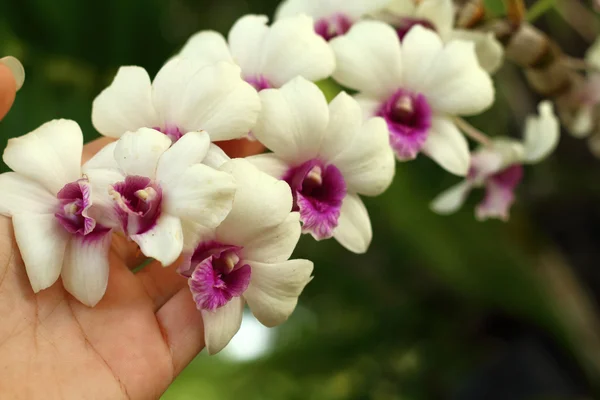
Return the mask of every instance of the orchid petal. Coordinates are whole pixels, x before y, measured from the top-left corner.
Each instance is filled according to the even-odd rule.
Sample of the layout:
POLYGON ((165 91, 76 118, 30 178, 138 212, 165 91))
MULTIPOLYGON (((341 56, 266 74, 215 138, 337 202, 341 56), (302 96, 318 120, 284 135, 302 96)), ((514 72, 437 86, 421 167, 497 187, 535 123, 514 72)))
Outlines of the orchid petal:
POLYGON ((362 254, 367 251, 372 239, 372 228, 368 212, 359 196, 355 194, 348 194, 343 201, 341 211, 337 226, 334 231, 334 238, 343 246, 347 249, 357 254, 362 254))
POLYGON ((299 220, 299 215, 296 211, 289 214, 285 220, 277 226, 265 229, 257 234, 253 239, 245 243, 242 252, 242 258, 249 261, 255 261, 267 263, 278 263, 289 259, 297 244, 301 234, 301 228, 299 220))
POLYGON ((210 142, 210 136, 205 132, 188 132, 161 155, 158 161, 156 176, 158 181, 167 182, 172 182, 177 181, 186 170, 191 166, 202 162, 209 150, 210 142))
POLYGON ((64 266, 61 273, 63 284, 66 290, 88 307, 94 307, 103 297, 108 284, 109 266, 108 255, 111 243, 111 234, 110 230, 104 230, 84 236, 77 235, 73 237, 66 252, 64 266))
POLYGON ((475 51, 479 63, 482 68, 490 74, 494 74, 502 65, 504 54, 504 49, 501 43, 496 38, 492 32, 481 32, 470 30, 458 30, 453 30, 450 36, 451 39, 459 39, 473 42, 475 45, 475 51))
POLYGON ((465 179, 464 181, 448 189, 437 196, 431 203, 430 208, 435 212, 442 215, 449 215, 459 210, 466 200, 468 195, 472 188, 472 183, 465 179))
POLYGON ((48 189, 52 194, 56 194, 63 186, 81 177, 81 157, 83 146, 83 136, 80 128, 76 122, 69 120, 54 120, 44 124, 35 130, 23 136, 9 140, 3 156, 4 162, 14 171, 34 181, 38 182, 48 189))
POLYGON ((201 62, 206 65, 214 64, 220 61, 233 62, 226 40, 220 33, 213 31, 201 31, 191 36, 186 43, 180 52, 178 57, 186 58, 190 58, 201 62))
POLYGON ((234 159, 223 165, 221 170, 233 176, 238 184, 237 190, 231 211, 227 217, 217 229, 217 236, 220 242, 243 246, 254 238, 263 230, 274 227, 282 223, 288 216, 291 211, 293 199, 290 188, 286 182, 274 178, 260 171, 244 159, 234 159))
POLYGON ((261 15, 245 15, 236 21, 229 32, 228 39, 230 50, 234 60, 241 68, 244 76, 253 76, 261 73, 261 56, 263 53, 265 39, 269 32, 268 21, 268 17, 261 15))
POLYGON ((261 154, 253 156, 247 157, 246 156, 246 160, 256 167, 261 171, 264 172, 273 177, 280 179, 286 174, 290 167, 282 160, 273 153, 269 153, 267 154, 261 154))
POLYGON ((251 262, 251 278, 249 286, 243 295, 253 314, 262 324, 268 327, 273 327, 281 324, 286 321, 296 307, 299 296, 306 285, 310 282, 314 264, 308 260, 297 259, 274 264, 268 264, 256 262, 251 262))
POLYGON ((38 183, 18 174, 14 172, 0 173, 0 193, 3 193, 0 197, 0 214, 7 216, 11 216, 20 213, 28 213, 53 214, 58 206, 58 200, 47 189, 38 183))
POLYGON ((143 127, 155 127, 160 125, 159 117, 152 103, 151 94, 152 90, 150 78, 144 68, 133 66, 127 66, 120 68, 112 83, 94 100, 92 108, 92 122, 95 128, 102 134, 106 136, 117 138, 127 131, 134 131, 143 127))
POLYGON ((228 173, 216 170, 203 164, 197 164, 188 168, 176 179, 169 181, 159 181, 165 193, 162 205, 164 211, 208 228, 215 228, 224 220, 231 210, 237 186, 235 179, 228 173))
POLYGON ((376 21, 363 21, 354 25, 346 35, 335 38, 330 43, 336 56, 337 68, 333 75, 334 79, 343 85, 374 97, 384 99, 390 96, 402 84, 402 58, 399 39, 394 29, 384 23, 376 21))
POLYGON ((130 238, 138 244, 142 252, 145 256, 153 258, 160 262, 163 266, 167 266, 175 262, 182 252, 183 246, 183 233, 180 218, 164 213, 158 219, 155 226, 148 231, 141 234, 131 235, 130 238))
POLYGON ((205 344, 209 354, 213 355, 221 351, 230 341, 238 331, 241 325, 243 314, 244 302, 241 297, 234 297, 225 305, 214 311, 201 310, 204 326, 205 344))
POLYGON ((449 172, 461 176, 466 176, 468 172, 470 164, 470 156, 468 142, 452 121, 446 118, 437 116, 439 117, 433 117, 430 132, 423 148, 423 151, 443 168, 449 172))
POLYGON ((300 162, 316 157, 329 120, 328 106, 324 95, 316 85, 303 78, 299 77, 284 85, 280 90, 273 89, 263 90, 260 94, 263 106, 259 120, 252 131, 258 140, 284 160, 291 162, 300 162))
POLYGON ((119 168, 127 175, 134 175, 146 177, 153 179, 156 175, 157 164, 159 159, 171 145, 171 140, 165 135, 153 129, 142 128, 135 132, 126 132, 117 143, 114 150, 114 155, 119 168))
POLYGON ((32 287, 36 293, 53 285, 59 277, 63 263, 66 247, 70 237, 66 230, 62 228, 57 218, 52 214, 27 214, 15 214, 12 219, 15 237, 22 258, 32 287))
POLYGON ((536 163, 541 161, 554 151, 558 144, 560 133, 560 124, 556 116, 553 111, 552 103, 548 101, 544 101, 538 105, 539 116, 529 116, 526 121, 525 136, 525 161, 529 163, 536 163))

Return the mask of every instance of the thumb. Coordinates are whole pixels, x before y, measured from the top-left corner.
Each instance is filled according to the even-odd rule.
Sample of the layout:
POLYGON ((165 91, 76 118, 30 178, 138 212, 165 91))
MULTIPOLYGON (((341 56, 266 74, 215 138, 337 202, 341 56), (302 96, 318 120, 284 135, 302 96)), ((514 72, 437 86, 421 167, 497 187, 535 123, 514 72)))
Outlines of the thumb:
POLYGON ((11 56, 0 59, 0 121, 8 113, 15 99, 16 92, 23 84, 25 76, 23 67, 17 59, 11 56))

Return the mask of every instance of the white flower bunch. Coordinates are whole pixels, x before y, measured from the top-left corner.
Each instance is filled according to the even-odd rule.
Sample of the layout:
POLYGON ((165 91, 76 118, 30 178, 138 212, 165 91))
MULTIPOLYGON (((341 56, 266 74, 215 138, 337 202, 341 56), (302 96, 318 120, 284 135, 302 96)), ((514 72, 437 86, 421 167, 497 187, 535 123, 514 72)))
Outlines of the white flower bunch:
POLYGON ((466 182, 434 202, 434 210, 447 213, 457 208, 471 188, 488 183, 490 211, 480 211, 479 216, 505 215, 513 190, 493 184, 506 169, 523 162, 539 160, 553 149, 559 134, 550 105, 541 106, 541 119, 529 121, 522 158, 506 160, 496 144, 471 156, 467 139, 457 125, 457 116, 478 114, 492 105, 494 98, 493 82, 472 38, 448 33, 452 31, 449 2, 428 0, 403 8, 388 1, 287 1, 280 6, 275 22, 269 27, 267 17, 251 15, 240 18, 226 37, 210 30, 194 34, 175 57, 168 60, 153 80, 142 67, 121 67, 110 85, 93 101, 92 124, 102 135, 116 139, 81 166, 83 134, 74 121, 54 120, 23 136, 10 140, 2 159, 14 171, 0 175, 0 213, 12 218, 15 237, 34 292, 50 287, 61 277, 65 289, 90 308, 100 302, 107 288, 111 239, 116 233, 136 244, 144 255, 167 266, 178 262, 178 273, 188 281, 191 295, 203 317, 206 345, 211 355, 223 349, 239 329, 245 303, 260 322, 269 327, 279 325, 291 315, 314 270, 312 261, 291 258, 302 232, 320 240, 333 238, 353 253, 366 253, 373 237, 369 214, 360 196, 379 196, 392 184, 396 158, 407 162, 422 152, 453 174, 468 177, 466 182), (248 137, 258 141, 272 152, 231 160, 214 142, 248 137), (387 8, 408 13, 415 23, 403 30, 380 21, 363 21, 387 8), (354 97, 342 91, 329 103, 315 82, 329 78, 359 92, 354 97), (495 159, 479 168, 477 159, 495 159))

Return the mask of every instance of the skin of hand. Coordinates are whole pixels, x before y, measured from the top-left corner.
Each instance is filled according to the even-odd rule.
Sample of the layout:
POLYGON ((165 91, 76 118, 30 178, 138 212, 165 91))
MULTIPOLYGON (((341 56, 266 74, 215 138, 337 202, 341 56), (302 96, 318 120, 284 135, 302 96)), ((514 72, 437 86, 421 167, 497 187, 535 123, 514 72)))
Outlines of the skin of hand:
POLYGON ((6 65, 0 64, 0 120, 5 116, 10 109, 15 99, 17 89, 15 80, 10 70, 6 65))
MULTIPOLYGON (((135 244, 116 234, 113 238, 110 256, 110 275, 105 296, 95 308, 87 308, 65 291, 60 279, 51 287, 36 294, 31 289, 22 259, 14 239, 11 220, 5 216, 0 218, 0 397, 13 400, 52 399, 158 399, 182 370, 204 347, 202 318, 193 300, 185 279, 176 273, 176 264, 167 268, 154 261, 135 274, 131 271, 144 260, 135 244)), ((4 116, 14 101, 15 86, 9 70, 0 64, 0 116, 4 116)), ((238 156, 253 154, 263 151, 261 147, 244 141, 226 144, 231 155, 238 156)), ((107 138, 101 138, 86 145, 84 149, 84 162, 111 141, 107 138)))

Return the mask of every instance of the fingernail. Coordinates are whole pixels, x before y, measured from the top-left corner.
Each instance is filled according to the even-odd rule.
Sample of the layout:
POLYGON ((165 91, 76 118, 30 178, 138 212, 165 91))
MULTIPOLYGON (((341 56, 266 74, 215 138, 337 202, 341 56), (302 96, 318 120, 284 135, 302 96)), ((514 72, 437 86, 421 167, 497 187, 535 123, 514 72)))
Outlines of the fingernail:
POLYGON ((23 66, 19 60, 14 57, 10 56, 5 57, 0 59, 0 63, 6 66, 11 71, 16 82, 16 86, 17 92, 21 88, 24 82, 25 78, 25 71, 23 66))

